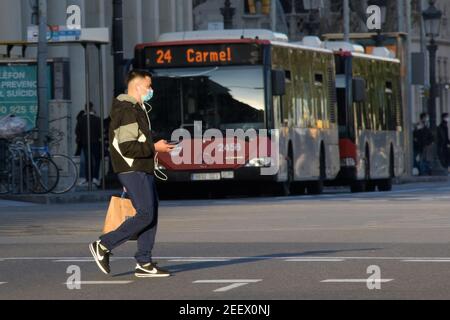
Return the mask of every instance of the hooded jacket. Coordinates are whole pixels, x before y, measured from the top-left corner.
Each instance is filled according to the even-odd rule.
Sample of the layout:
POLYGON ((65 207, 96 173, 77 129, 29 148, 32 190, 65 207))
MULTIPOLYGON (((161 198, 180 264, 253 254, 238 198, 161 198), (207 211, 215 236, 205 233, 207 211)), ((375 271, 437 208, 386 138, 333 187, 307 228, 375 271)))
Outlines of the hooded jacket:
POLYGON ((151 124, 148 115, 148 109, 144 106, 145 110, 133 97, 124 94, 117 97, 113 102, 111 113, 111 120, 109 132, 110 150, 113 168, 115 173, 124 173, 137 171, 152 174, 154 173, 154 163, 155 151, 153 139, 151 132, 151 124))

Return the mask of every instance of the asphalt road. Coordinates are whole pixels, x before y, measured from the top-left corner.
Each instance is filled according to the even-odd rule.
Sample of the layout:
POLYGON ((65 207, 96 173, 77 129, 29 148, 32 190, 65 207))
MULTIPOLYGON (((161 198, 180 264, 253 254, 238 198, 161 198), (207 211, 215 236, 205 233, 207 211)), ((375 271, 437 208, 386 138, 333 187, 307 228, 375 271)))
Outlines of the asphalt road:
POLYGON ((329 192, 324 195, 282 198, 249 198, 239 199, 161 201, 159 230, 154 259, 173 272, 173 276, 166 279, 136 279, 133 273, 135 243, 131 242, 116 250, 112 262, 112 273, 109 277, 100 273, 90 256, 88 244, 97 238, 104 220, 107 203, 42 206, 0 200, 0 299, 191 299, 195 300, 222 299, 240 300, 263 299, 450 299, 450 183, 432 183, 398 186, 390 193, 371 193, 354 195, 337 191, 329 192))

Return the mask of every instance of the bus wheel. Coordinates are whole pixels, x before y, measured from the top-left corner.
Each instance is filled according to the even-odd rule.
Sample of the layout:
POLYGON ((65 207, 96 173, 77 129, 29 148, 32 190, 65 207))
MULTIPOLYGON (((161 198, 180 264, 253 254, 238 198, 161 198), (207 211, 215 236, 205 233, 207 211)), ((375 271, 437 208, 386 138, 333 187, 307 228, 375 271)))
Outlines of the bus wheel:
POLYGON ((322 149, 320 155, 320 176, 318 181, 311 182, 307 187, 308 193, 308 194, 315 195, 319 195, 323 193, 324 189, 324 182, 326 178, 326 164, 324 151, 322 146, 322 149))
POLYGON ((385 180, 380 180, 378 184, 378 190, 381 192, 387 192, 392 191, 392 179, 383 179, 385 180))
POLYGON ((352 193, 361 193, 366 191, 366 181, 364 180, 358 180, 351 183, 350 188, 352 193))
POLYGON ((296 182, 291 184, 291 194, 294 195, 304 195, 306 192, 306 186, 304 183, 296 182))

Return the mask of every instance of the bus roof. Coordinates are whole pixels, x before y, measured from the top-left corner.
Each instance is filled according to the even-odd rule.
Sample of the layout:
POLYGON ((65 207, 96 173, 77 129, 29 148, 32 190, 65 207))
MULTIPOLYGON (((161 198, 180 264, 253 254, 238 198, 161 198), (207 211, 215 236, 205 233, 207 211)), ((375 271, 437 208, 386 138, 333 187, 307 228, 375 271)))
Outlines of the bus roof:
POLYGON ((273 41, 288 42, 288 38, 285 34, 274 32, 269 30, 261 29, 232 29, 228 30, 215 30, 197 31, 162 33, 157 41, 160 42, 191 41, 194 40, 222 40, 241 39, 245 39, 266 40, 273 41))

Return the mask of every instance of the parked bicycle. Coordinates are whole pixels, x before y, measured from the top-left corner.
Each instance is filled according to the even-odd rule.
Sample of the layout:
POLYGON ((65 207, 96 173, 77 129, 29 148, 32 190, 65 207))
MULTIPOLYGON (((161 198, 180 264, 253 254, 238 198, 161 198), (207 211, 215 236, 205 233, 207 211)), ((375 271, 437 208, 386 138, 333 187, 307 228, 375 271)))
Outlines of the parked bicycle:
MULTIPOLYGON (((3 157, 6 160, 0 164, 0 194, 15 192, 14 188, 19 188, 19 193, 30 192, 37 194, 43 194, 47 193, 62 194, 70 191, 75 187, 78 177, 78 171, 75 162, 70 158, 64 155, 56 154, 51 154, 49 146, 41 147, 34 147, 32 137, 33 131, 23 137, 19 137, 12 140, 8 147, 7 155, 3 157)), ((52 143, 58 143, 55 138, 47 137, 47 142, 52 143)))

